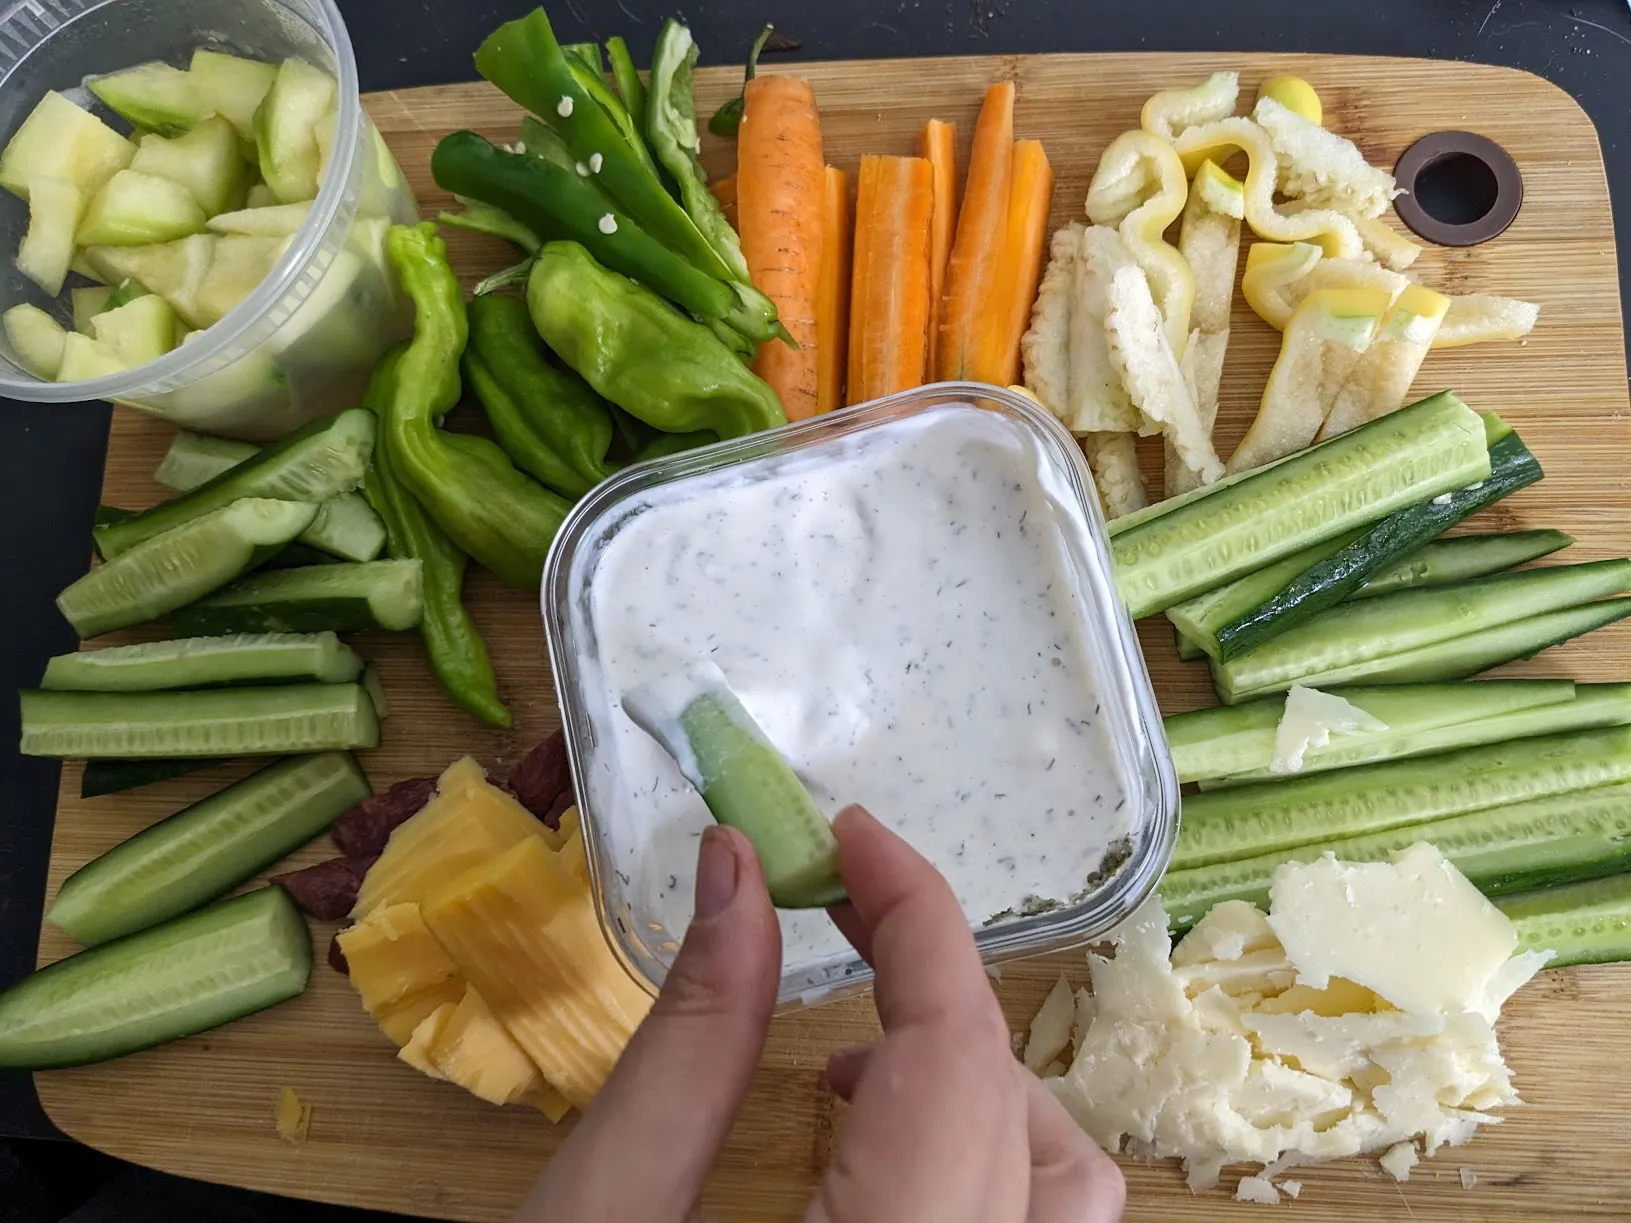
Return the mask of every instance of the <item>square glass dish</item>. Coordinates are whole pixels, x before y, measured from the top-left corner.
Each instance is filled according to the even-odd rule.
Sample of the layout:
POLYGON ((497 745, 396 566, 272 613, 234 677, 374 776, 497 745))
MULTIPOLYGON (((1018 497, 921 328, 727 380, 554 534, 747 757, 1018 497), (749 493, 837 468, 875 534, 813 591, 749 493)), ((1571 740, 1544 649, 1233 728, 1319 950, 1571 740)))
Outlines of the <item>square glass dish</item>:
MULTIPOLYGON (((635 980, 659 989, 689 920, 697 843, 709 812, 673 762, 622 710, 622 693, 705 660, 714 662, 829 816, 854 800, 897 829, 948 876, 988 964, 1093 941, 1136 908, 1160 878, 1177 833, 1178 785, 1135 631, 1113 587, 1107 531, 1077 442, 1033 400, 986 385, 946 383, 631 468, 600 485, 579 503, 557 536, 544 572, 543 612, 599 914, 610 944, 635 980)), ((873 975, 820 911, 783 912, 782 1003, 815 1004, 862 990, 873 975)))

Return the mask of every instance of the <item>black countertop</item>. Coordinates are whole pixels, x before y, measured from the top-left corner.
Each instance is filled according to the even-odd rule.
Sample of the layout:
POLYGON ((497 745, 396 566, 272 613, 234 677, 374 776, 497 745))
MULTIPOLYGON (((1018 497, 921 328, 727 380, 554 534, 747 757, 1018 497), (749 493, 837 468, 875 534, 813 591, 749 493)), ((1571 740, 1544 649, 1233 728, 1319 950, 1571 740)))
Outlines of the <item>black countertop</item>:
MULTIPOLYGON (((678 6, 711 62, 739 62, 759 24, 770 21, 802 45, 778 60, 1065 51, 1290 51, 1412 56, 1482 61, 1522 68, 1552 80, 1577 98, 1598 126, 1621 233, 1631 232, 1631 15, 1626 0, 1374 0, 1366 4, 1332 4, 1294 0, 1145 0, 1136 7, 1116 0, 759 0, 706 0, 678 6)), ((74 648, 74 637, 53 607, 53 596, 86 568, 91 520, 100 485, 109 411, 105 406, 7 404, 0 413, 0 691, 34 684, 48 656, 74 648)), ((531 7, 530 0, 338 0, 354 42, 364 91, 472 80, 471 53, 488 30, 531 7)), ((8 748, 0 766, 0 988, 24 975, 34 963, 58 777, 55 762, 22 758, 8 748)), ((563 41, 624 35, 638 63, 646 64, 662 17, 675 8, 653 0, 550 0, 550 12, 563 41)), ((51 1136, 28 1075, 0 1073, 0 1134, 51 1136)), ((17 742, 16 707, 0 701, 0 743, 17 742)), ((1631 284, 1630 242, 1620 252, 1621 284, 1631 284)))

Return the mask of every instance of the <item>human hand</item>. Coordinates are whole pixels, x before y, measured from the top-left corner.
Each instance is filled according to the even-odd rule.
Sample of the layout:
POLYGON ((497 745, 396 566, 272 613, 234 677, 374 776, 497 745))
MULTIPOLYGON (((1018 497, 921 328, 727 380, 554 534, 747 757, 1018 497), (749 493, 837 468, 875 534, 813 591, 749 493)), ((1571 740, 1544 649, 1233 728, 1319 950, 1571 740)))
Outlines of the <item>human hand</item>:
MULTIPOLYGON (((877 971, 876 999, 885 1034, 881 1043, 834 1054, 827 1069, 834 1091, 852 1104, 838 1152, 805 1216, 809 1223, 1022 1222, 1114 1223, 1125 1193, 1119 1170, 1077 1127, 1042 1085, 1013 1057, 1008 1034, 960 907, 939 872, 863 810, 851 807, 834 821, 850 903, 832 910, 836 924, 877 971)), ((607 1083, 517 1213, 519 1222, 677 1223, 698 1219, 700 1187, 725 1139, 756 1067, 775 1002, 780 974, 780 933, 756 857, 740 832, 710 827, 700 850, 695 917, 658 1000, 607 1083)))

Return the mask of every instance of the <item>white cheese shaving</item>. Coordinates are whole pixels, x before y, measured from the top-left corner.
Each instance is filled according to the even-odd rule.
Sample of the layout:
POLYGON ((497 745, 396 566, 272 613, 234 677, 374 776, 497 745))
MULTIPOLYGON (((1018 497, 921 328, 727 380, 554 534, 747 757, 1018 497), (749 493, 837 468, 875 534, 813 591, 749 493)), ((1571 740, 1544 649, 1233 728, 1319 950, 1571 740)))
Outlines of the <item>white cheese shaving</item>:
POLYGON ((1289 1179, 1282 1182, 1279 1187, 1284 1194, 1290 1198, 1295 1199, 1299 1197, 1302 1189, 1301 1182, 1293 1179, 1289 1179))
POLYGON ((1278 1204, 1280 1200, 1280 1193, 1270 1181, 1254 1176, 1241 1177, 1236 1189, 1235 1200, 1260 1204, 1278 1204))
POLYGON ((1070 1042, 1072 1024, 1076 1013, 1075 997, 1066 978, 1061 974, 1031 1024, 1024 1057, 1025 1066, 1036 1073, 1042 1074, 1042 1068, 1059 1056, 1070 1042))
POLYGON ((1463 1190, 1471 1190, 1477 1183, 1478 1179, 1475 1173, 1469 1168, 1463 1167, 1459 1169, 1459 1177, 1463 1190))
POLYGON ((572 116, 574 108, 574 102, 571 96, 567 95, 563 95, 556 106, 557 114, 564 118, 572 116))
POLYGON ((1333 734, 1380 733, 1388 729, 1387 725, 1342 697, 1299 685, 1293 685, 1286 696, 1283 713, 1276 730, 1274 753, 1270 763, 1270 771, 1277 773, 1295 773, 1302 769, 1307 750, 1329 746, 1333 734))
POLYGON ((1377 1160, 1381 1167, 1397 1182, 1404 1182, 1409 1180, 1410 1169, 1419 1162, 1413 1142, 1405 1141, 1391 1147, 1377 1160))

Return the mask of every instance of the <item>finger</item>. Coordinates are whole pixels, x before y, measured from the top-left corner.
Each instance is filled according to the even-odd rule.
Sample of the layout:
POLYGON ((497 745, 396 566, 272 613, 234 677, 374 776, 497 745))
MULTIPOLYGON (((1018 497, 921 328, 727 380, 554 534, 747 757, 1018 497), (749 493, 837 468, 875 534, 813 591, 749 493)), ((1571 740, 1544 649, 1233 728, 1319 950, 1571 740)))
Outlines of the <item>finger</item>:
POLYGON ((829 1057, 826 1068, 828 1084, 833 1094, 848 1102, 852 1097, 869 1059, 877 1046, 868 1044, 848 1047, 834 1051, 829 1057))
POLYGON ((1016 1064, 1016 1072, 1026 1081, 1028 1134, 1031 1158, 1031 1184, 1028 1223, 1115 1223, 1120 1219, 1125 1200, 1125 1183, 1119 1168, 1077 1125, 1040 1079, 1016 1064))
POLYGON ((871 931, 862 920, 852 904, 846 901, 827 910, 830 918, 859 956, 868 963, 872 962, 871 931))
POLYGON ((706 830, 700 846, 693 920, 657 1000, 599 1094, 540 1182, 543 1209, 522 1218, 605 1218, 627 1223, 673 1219, 677 1203, 694 1201, 729 1130, 759 1060, 780 984, 780 931, 757 858, 742 832, 717 826, 706 830), (627 1175, 627 1153, 639 1152, 639 1176, 627 1175))
POLYGON ((840 868, 855 916, 870 936, 866 943, 877 978, 875 993, 878 1012, 885 1029, 915 1022, 932 1022, 947 1015, 977 1018, 982 1025, 996 1023, 1007 1034, 978 956, 971 931, 957 899, 940 873, 910 846, 857 805, 840 812, 833 825, 839 844, 840 868))

